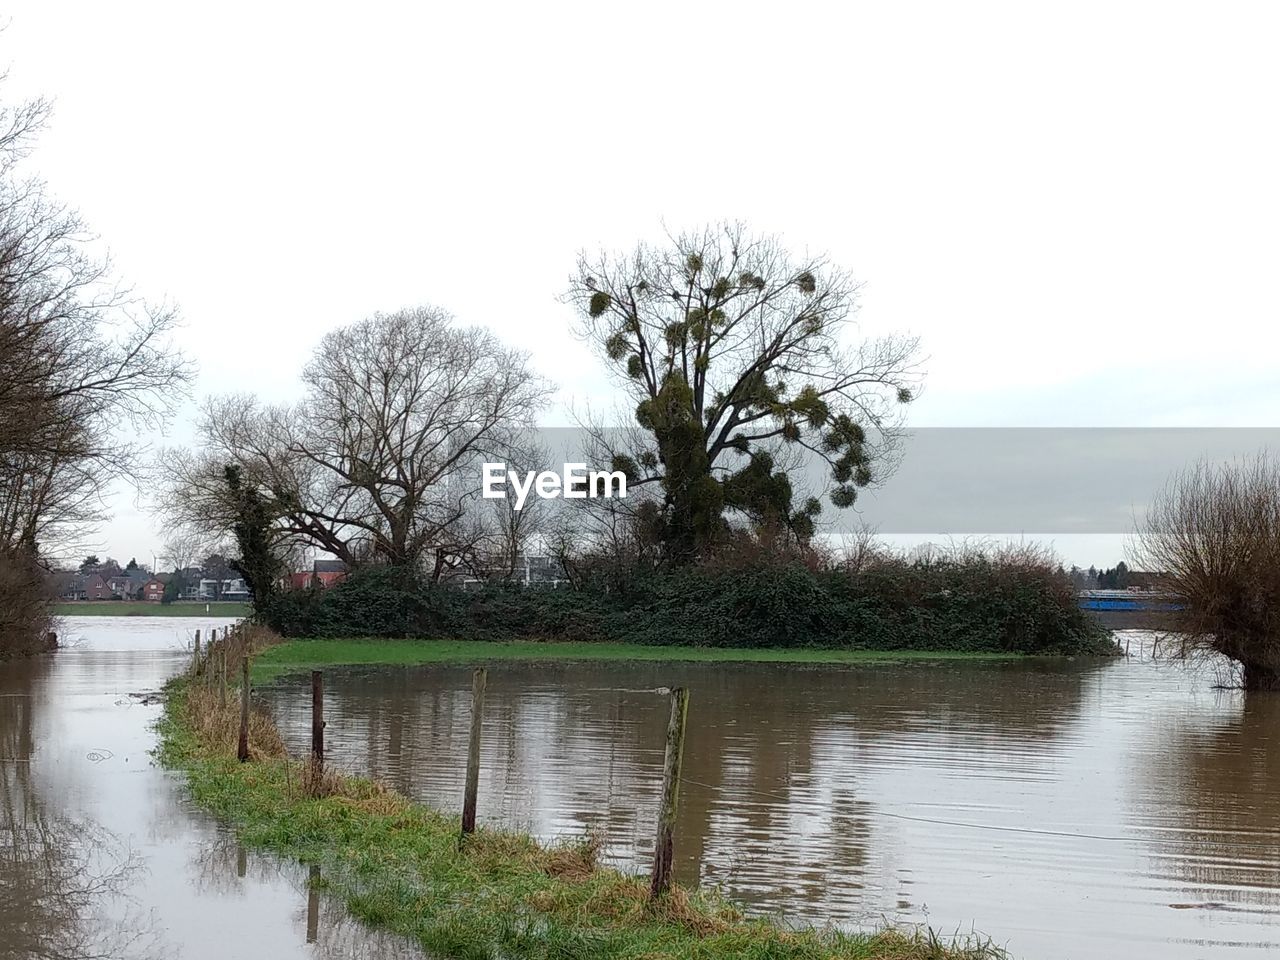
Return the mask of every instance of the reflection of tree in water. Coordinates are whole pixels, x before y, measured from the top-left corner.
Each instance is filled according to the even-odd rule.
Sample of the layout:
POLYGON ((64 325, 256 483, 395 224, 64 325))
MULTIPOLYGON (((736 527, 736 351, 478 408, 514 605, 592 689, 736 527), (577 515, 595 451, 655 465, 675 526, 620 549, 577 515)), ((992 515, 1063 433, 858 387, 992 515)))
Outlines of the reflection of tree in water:
MULTIPOLYGON (((869 664, 850 669, 747 664, 503 664, 490 666, 481 785, 481 817, 551 835, 599 829, 608 837, 608 857, 625 868, 642 869, 648 864, 659 788, 667 704, 653 689, 683 684, 693 691, 677 837, 677 873, 683 881, 719 884, 764 908, 795 910, 796 903, 808 903, 825 918, 838 898, 852 921, 861 885, 897 888, 874 803, 863 786, 873 768, 913 766, 931 776, 952 776, 960 755, 985 775, 1015 779, 1041 775, 1054 763, 1044 746, 1067 733, 1079 720, 1081 700, 1107 664, 1066 661, 1050 663, 869 664)), ((426 668, 332 672, 328 680, 330 736, 345 766, 382 777, 407 795, 450 810, 459 802, 470 704, 470 672, 463 667, 431 666, 426 668)), ((305 749, 309 720, 306 690, 291 681, 271 694, 277 717, 295 750, 305 749)))
POLYGON ((1143 756, 1138 802, 1143 827, 1150 829, 1159 876, 1173 876, 1189 885, 1188 899, 1198 902, 1225 902, 1273 909, 1280 906, 1280 693, 1232 694, 1241 701, 1235 711, 1222 704, 1222 718, 1153 723, 1157 743, 1143 756))
POLYGON ((141 867, 138 859, 117 837, 91 821, 60 815, 46 807, 32 775, 31 762, 35 754, 35 711, 49 667, 46 657, 0 665, 0 957, 31 958, 38 960, 99 960, 152 956, 159 944, 146 917, 141 918, 128 897, 128 885, 141 867))
POLYGON ((222 833, 197 848, 193 865, 197 889, 202 894, 226 895, 247 892, 246 879, 264 885, 277 884, 282 878, 298 892, 296 915, 308 944, 314 944, 315 956, 327 960, 418 960, 424 956, 416 946, 402 939, 373 930, 351 917, 342 904, 322 893, 319 886, 320 868, 249 851, 230 834, 222 833))
POLYGON ((370 929, 350 916, 340 903, 323 896, 318 896, 314 898, 315 919, 308 918, 308 941, 314 944, 315 955, 323 960, 422 960, 427 956, 415 945, 403 939, 370 929))
POLYGON ((248 877, 267 884, 273 881, 282 873, 281 862, 273 858, 251 856, 230 832, 220 832, 209 840, 193 847, 189 872, 197 892, 203 895, 230 895, 243 889, 241 881, 248 877))

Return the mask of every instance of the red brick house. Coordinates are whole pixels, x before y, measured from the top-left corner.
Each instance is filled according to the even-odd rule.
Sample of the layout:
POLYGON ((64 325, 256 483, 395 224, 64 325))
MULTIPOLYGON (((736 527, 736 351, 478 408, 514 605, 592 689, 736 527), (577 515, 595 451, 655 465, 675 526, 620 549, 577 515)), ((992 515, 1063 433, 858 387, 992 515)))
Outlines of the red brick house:
POLYGON ((106 579, 100 574, 95 573, 88 576, 84 583, 83 589, 84 599, 89 600, 113 600, 114 594, 106 579))
POLYGON ((347 575, 346 565, 341 561, 314 561, 312 572, 293 573, 288 576, 288 586, 293 589, 306 589, 314 587, 321 589, 328 589, 345 579, 347 575))
POLYGON ((145 582, 142 587, 143 601, 159 603, 163 599, 166 585, 165 582, 157 577, 152 577, 145 582))
POLYGON ((341 561, 315 561, 313 565, 313 575, 322 588, 328 588, 333 586, 345 579, 347 575, 346 565, 341 561))

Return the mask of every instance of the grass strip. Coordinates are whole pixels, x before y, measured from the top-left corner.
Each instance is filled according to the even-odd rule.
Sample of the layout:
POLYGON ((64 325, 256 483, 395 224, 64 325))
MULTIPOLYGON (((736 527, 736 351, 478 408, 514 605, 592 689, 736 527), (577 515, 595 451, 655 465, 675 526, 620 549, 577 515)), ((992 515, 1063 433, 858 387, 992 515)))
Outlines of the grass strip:
POLYGON ((498 660, 591 660, 680 662, 760 662, 806 664, 853 664, 879 662, 959 660, 978 661, 1025 659, 1020 654, 946 651, 819 649, 811 648, 722 648, 646 645, 600 642, 471 641, 457 640, 302 639, 285 641, 269 648, 254 660, 253 677, 260 682, 288 673, 345 665, 395 665, 404 666, 429 663, 477 663, 498 660))
POLYGON ((596 839, 543 846, 524 834, 481 828, 459 848, 459 819, 414 803, 374 781, 327 772, 318 777, 310 764, 288 759, 277 730, 264 712, 254 711, 251 724, 252 762, 238 763, 234 757, 238 715, 234 694, 224 703, 211 690, 181 678, 170 683, 159 729, 161 762, 184 773, 195 802, 232 824, 244 845, 320 866, 323 886, 364 923, 413 940, 433 955, 470 959, 599 960, 603 958, 699 960, 992 960, 1005 954, 983 941, 946 942, 927 931, 888 929, 867 933, 792 928, 779 921, 751 917, 714 893, 677 887, 656 905, 649 902, 646 879, 599 866, 596 839))

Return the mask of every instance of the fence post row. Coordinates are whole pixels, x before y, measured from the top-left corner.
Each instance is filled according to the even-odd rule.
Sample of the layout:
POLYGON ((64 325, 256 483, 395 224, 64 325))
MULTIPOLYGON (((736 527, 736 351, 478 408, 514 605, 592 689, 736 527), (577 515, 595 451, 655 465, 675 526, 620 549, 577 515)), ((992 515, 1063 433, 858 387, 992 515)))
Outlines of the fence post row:
POLYGON ((657 899, 669 890, 673 863, 673 838, 677 811, 689 693, 685 688, 675 688, 671 694, 671 709, 667 732, 661 805, 658 819, 650 893, 651 899, 657 899))
MULTIPOLYGON (((674 831, 677 814, 689 698, 689 691, 683 687, 671 690, 671 705, 666 738, 663 781, 649 897, 656 900, 670 890, 674 858, 674 831)), ((483 709, 487 683, 487 671, 484 667, 475 669, 473 677, 472 706, 460 843, 475 830, 483 709)), ((312 758, 318 769, 322 769, 324 753, 323 678, 322 671, 312 671, 312 758)), ((247 653, 242 659, 241 705, 238 757, 242 762, 248 759, 248 727, 250 698, 249 661, 247 653)), ((223 672, 225 678, 225 650, 223 672)))

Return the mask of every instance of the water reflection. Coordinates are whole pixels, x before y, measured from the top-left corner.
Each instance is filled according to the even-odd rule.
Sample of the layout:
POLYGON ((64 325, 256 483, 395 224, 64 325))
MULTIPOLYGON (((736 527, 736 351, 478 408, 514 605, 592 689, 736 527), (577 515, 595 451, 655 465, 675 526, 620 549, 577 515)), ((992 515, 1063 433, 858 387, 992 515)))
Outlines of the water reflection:
MULTIPOLYGON (((482 756, 480 819, 554 836, 602 831, 608 856, 628 870, 647 870, 658 798, 667 703, 654 689, 682 683, 693 690, 676 847, 681 880, 717 885, 758 911, 810 922, 858 925, 891 919, 994 934, 1020 957, 1053 958, 1112 955, 1120 942, 1129 957, 1201 957, 1207 943, 1275 944, 1280 831, 1280 748, 1274 742, 1280 699, 1236 710, 1212 690, 1212 679, 1134 659, 1120 662, 918 663, 817 669, 761 665, 491 664, 482 756)), ((468 668, 438 667, 327 672, 327 745, 336 763, 384 778, 403 792, 445 809, 460 809, 470 704, 468 668)), ((307 748, 310 700, 304 679, 285 679, 267 694, 294 750, 307 748)))
POLYGON ((291 893, 286 911, 292 929, 301 933, 301 942, 309 947, 307 956, 320 960, 422 960, 424 955, 417 947, 401 938, 371 930, 350 917, 343 906, 323 893, 320 868, 253 854, 229 832, 217 834, 191 849, 190 869, 196 889, 202 897, 237 902, 252 910, 251 901, 263 887, 281 889, 291 893))
MULTIPOLYGON (((1215 922, 1213 942, 1258 944, 1254 920, 1275 921, 1280 915, 1280 805, 1276 805, 1280 771, 1280 696, 1239 692, 1219 692, 1205 716, 1181 712, 1154 718, 1158 747, 1146 757, 1137 801, 1147 813, 1145 824, 1151 836, 1152 872, 1157 876, 1170 872, 1181 880, 1174 909, 1227 914, 1215 922)), ((1268 939, 1265 945, 1280 951, 1280 936, 1268 939)))
POLYGON ((406 958, 422 956, 411 944, 367 931, 313 886, 307 866, 249 852, 231 842, 228 830, 192 806, 180 781, 155 767, 149 758, 159 706, 131 695, 158 689, 167 677, 188 663, 187 643, 195 628, 224 627, 225 622, 101 618, 72 619, 63 629, 84 642, 40 660, 0 663, 0 957, 70 960, 148 960, 152 957, 219 960, 237 957, 306 958, 406 958))
POLYGON ((139 958, 157 955, 162 941, 130 892, 143 865, 126 841, 93 820, 60 812, 41 795, 32 772, 36 741, 34 720, 39 689, 52 667, 50 656, 10 665, 0 698, 0 956, 73 960, 104 957, 139 958))
MULTIPOLYGON (((544 837, 601 829, 616 863, 646 870, 658 794, 667 704, 654 688, 683 682, 694 691, 676 852, 681 879, 719 885, 761 911, 817 922, 927 921, 944 932, 975 927, 1034 960, 1122 956, 1144 960, 1254 955, 1280 952, 1280 698, 1215 691, 1214 677, 1133 660, 1113 663, 905 664, 842 669, 598 664, 491 667, 481 782, 480 819, 530 829, 544 837)), ((129 695, 156 689, 188 660, 184 644, 197 623, 96 623, 72 625, 85 644, 42 660, 0 665, 0 956, 158 956, 197 959, 419 956, 409 944, 366 931, 314 885, 310 867, 244 851, 220 825, 192 806, 181 784, 149 763, 157 708, 129 695)), ((461 807, 471 676, 465 668, 328 673, 328 745, 336 763, 381 775, 414 796, 453 810, 461 807)), ((306 682, 289 681, 268 693, 297 750, 309 743, 306 682)))
MULTIPOLYGON (((850 669, 781 668, 767 665, 502 664, 491 669, 480 815, 548 836, 599 829, 608 839, 607 855, 629 869, 647 866, 658 794, 667 704, 654 690, 663 685, 685 684, 694 691, 679 822, 678 874, 685 880, 724 886, 763 910, 781 910, 810 919, 857 922, 882 915, 885 905, 850 894, 867 886, 901 888, 889 833, 871 818, 872 805, 862 784, 872 775, 916 777, 927 771, 946 779, 1019 782, 1053 777, 1050 743, 1073 728, 1085 690, 1104 667, 1096 663, 1026 666, 1009 664, 883 665, 850 669)), ((469 672, 463 668, 434 668, 336 673, 330 682, 329 745, 335 760, 383 777, 403 792, 449 808, 459 803, 469 707, 469 672)), ((308 703, 297 681, 287 681, 271 698, 296 747, 304 748, 308 703)))

